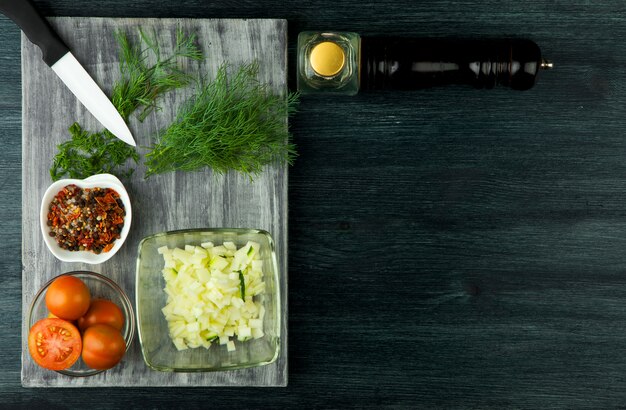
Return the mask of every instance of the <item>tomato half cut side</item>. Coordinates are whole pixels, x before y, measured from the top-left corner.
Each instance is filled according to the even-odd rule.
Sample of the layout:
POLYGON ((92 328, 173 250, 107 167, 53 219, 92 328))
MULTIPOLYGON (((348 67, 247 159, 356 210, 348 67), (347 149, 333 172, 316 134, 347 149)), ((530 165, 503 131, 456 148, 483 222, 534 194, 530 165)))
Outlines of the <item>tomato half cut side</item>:
POLYGON ((29 352, 35 363, 44 368, 51 370, 63 370, 69 368, 77 361, 81 354, 82 346, 81 336, 77 328, 70 323, 64 320, 56 318, 47 318, 39 321, 34 324, 29 331, 28 342, 29 352))

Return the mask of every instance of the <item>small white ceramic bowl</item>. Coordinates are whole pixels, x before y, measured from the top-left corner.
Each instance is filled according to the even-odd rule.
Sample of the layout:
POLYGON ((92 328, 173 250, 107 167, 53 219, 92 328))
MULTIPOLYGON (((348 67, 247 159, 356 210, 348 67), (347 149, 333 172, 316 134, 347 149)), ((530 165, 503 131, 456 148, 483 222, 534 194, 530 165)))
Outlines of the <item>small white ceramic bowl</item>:
POLYGON ((99 264, 105 262, 116 254, 124 243, 130 229, 132 217, 131 203, 127 191, 119 179, 113 175, 109 174, 98 174, 82 180, 74 179, 63 179, 55 182, 47 188, 42 199, 40 211, 40 224, 45 244, 55 257, 64 262, 81 262, 91 264, 99 264), (124 218, 124 225, 120 234, 120 238, 113 242, 114 246, 110 251, 98 254, 88 251, 71 251, 61 248, 57 243, 54 237, 49 236, 50 229, 47 225, 47 218, 49 206, 56 194, 66 186, 73 184, 81 188, 111 188, 117 191, 123 203, 126 214, 124 218))

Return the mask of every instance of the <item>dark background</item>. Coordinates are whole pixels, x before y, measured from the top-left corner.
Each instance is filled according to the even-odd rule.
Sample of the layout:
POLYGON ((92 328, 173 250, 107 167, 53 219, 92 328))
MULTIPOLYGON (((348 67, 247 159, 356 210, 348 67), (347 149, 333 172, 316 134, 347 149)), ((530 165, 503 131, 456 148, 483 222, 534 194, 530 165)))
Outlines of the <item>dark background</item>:
POLYGON ((0 310, 4 330, 0 352, 0 405, 36 408, 65 407, 298 407, 530 407, 612 407, 626 404, 626 164, 625 114, 626 88, 626 18, 623 1, 430 1, 409 0, 288 2, 282 1, 53 0, 36 2, 44 15, 144 17, 271 17, 288 18, 292 88, 297 34, 303 30, 347 30, 369 35, 492 37, 514 36, 534 39, 557 68, 542 74, 537 86, 528 92, 452 87, 413 92, 362 94, 355 97, 305 97, 291 125, 300 156, 289 172, 289 387, 251 390, 232 388, 33 390, 20 387, 21 247, 21 173, 20 31, 6 18, 0 18, 0 228, 2 235, 0 310))

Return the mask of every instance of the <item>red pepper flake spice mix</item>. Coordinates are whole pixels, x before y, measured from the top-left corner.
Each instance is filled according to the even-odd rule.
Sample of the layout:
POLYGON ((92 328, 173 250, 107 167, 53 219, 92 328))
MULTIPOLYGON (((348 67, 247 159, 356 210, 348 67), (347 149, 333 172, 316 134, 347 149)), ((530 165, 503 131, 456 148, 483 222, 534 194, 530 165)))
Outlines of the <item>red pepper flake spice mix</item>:
POLYGON ((64 187, 54 198, 50 204, 47 223, 51 230, 48 235, 55 238, 61 248, 72 251, 91 251, 97 254, 110 251, 115 240, 120 238, 120 234, 124 224, 124 218, 126 214, 123 203, 119 195, 113 188, 81 188, 73 184, 64 187))

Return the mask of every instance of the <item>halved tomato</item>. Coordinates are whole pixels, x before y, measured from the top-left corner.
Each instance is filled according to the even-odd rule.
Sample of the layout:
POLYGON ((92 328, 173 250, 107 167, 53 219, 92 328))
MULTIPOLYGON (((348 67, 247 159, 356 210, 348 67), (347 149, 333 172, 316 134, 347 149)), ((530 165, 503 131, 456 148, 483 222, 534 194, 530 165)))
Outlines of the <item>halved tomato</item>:
POLYGON ((121 309, 112 301, 103 299, 96 299, 92 300, 88 310, 85 315, 78 319, 78 326, 81 331, 83 331, 89 327, 98 324, 107 324, 121 331, 124 325, 124 315, 121 309))
POLYGON ((29 352, 34 361, 41 367, 52 370, 61 370, 69 368, 77 361, 81 354, 82 346, 81 336, 77 328, 70 323, 64 320, 56 318, 46 318, 35 323, 31 328, 29 332, 28 342, 29 352))

